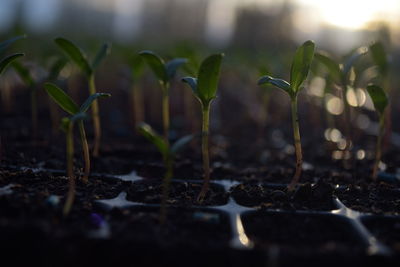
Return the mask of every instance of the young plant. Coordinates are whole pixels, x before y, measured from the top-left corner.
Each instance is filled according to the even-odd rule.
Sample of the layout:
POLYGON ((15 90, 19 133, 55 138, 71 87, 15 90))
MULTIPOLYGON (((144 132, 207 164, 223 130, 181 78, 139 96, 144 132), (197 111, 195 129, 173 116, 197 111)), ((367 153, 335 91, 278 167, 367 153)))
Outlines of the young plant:
POLYGON ((188 84, 191 88, 194 95, 200 102, 202 111, 202 154, 203 160, 204 182, 200 193, 197 199, 200 204, 204 199, 209 189, 210 173, 209 144, 209 125, 210 109, 212 101, 216 98, 217 91, 223 54, 216 54, 208 57, 201 63, 197 78, 189 77, 182 78, 182 81, 188 84))
POLYGON ((187 62, 187 59, 183 58, 176 58, 166 63, 164 61, 160 56, 151 51, 142 51, 138 53, 148 65, 151 69, 158 80, 161 87, 162 93, 162 109, 163 127, 164 139, 168 144, 168 135, 170 123, 169 116, 169 98, 170 82, 174 76, 176 72, 179 67, 187 62))
POLYGON ((38 115, 37 94, 38 84, 32 76, 30 70, 19 62, 13 62, 13 67, 20 77, 21 79, 29 89, 30 93, 31 114, 32 132, 32 136, 33 140, 37 140, 38 120, 38 115))
MULTIPOLYGON (((87 111, 95 102, 99 98, 110 97, 110 94, 102 93, 96 93, 89 96, 83 104, 79 107, 65 92, 55 85, 50 83, 46 83, 45 86, 46 91, 51 98, 65 111, 71 115, 71 117, 69 120, 69 127, 73 127, 75 121, 78 125, 82 146, 83 153, 85 165, 84 170, 84 176, 82 177, 82 181, 87 184, 90 171, 90 156, 89 151, 84 125, 82 119, 78 119, 72 120, 72 118, 82 118, 87 111)), ((68 144, 72 141, 68 141, 68 134, 70 130, 69 128, 64 128, 64 130, 67 129, 67 156, 69 151, 68 144)), ((71 167, 67 164, 68 166, 67 171, 71 167)), ((65 117, 63 120, 66 121, 65 117)))
MULTIPOLYGON (((350 126, 351 126, 350 109, 347 99, 347 94, 348 90, 352 85, 350 77, 354 65, 361 57, 367 53, 368 49, 365 47, 360 47, 353 52, 345 61, 342 65, 338 63, 326 54, 322 53, 316 53, 315 56, 316 60, 326 67, 329 73, 331 80, 341 88, 341 92, 344 105, 344 115, 346 143, 345 151, 350 152, 350 147, 352 140, 352 132, 350 126)), ((346 166, 348 162, 344 161, 346 167, 348 168, 350 166, 346 166)))
POLYGON ((284 80, 271 77, 272 76, 264 76, 259 79, 258 84, 261 85, 269 83, 281 89, 289 95, 291 102, 291 107, 292 123, 295 147, 296 159, 296 168, 295 173, 288 187, 289 192, 293 191, 301 176, 303 159, 300 133, 297 106, 297 97, 302 88, 302 83, 306 80, 314 56, 315 44, 309 40, 299 47, 296 52, 291 66, 290 77, 290 83, 284 80))
MULTIPOLYGON (((14 53, 16 54, 9 55, 1 59, 0 60, 0 76, 2 73, 9 64, 18 58, 24 56, 24 54, 22 53, 14 53)), ((19 36, 15 37, 0 43, 0 55, 2 55, 5 50, 13 43, 18 40, 19 40, 26 37, 24 36, 19 36)))
POLYGON ((379 129, 377 141, 376 146, 375 160, 371 177, 376 182, 378 173, 378 169, 382 154, 382 141, 384 133, 385 125, 385 111, 387 107, 389 102, 386 94, 384 90, 380 87, 376 85, 371 84, 367 86, 367 90, 371 98, 374 105, 376 111, 379 117, 379 129))
MULTIPOLYGON (((89 94, 92 95, 96 93, 95 78, 95 72, 97 68, 105 57, 107 55, 108 55, 111 49, 111 44, 104 43, 90 64, 86 56, 82 50, 77 46, 70 41, 66 39, 62 38, 56 38, 54 41, 74 63, 78 66, 85 75, 87 79, 89 88, 89 94)), ((99 107, 97 101, 93 101, 92 115, 94 127, 94 139, 93 156, 96 157, 98 156, 100 151, 101 135, 101 128, 99 111, 99 107)))
POLYGON ((138 126, 138 131, 147 139, 154 144, 162 156, 166 170, 163 182, 162 199, 161 205, 160 220, 161 223, 164 223, 166 218, 166 203, 168 199, 171 180, 173 173, 173 165, 176 154, 178 152, 187 144, 193 139, 194 135, 188 135, 183 137, 179 139, 170 147, 168 142, 161 136, 154 131, 151 126, 145 123, 139 123, 138 126))
POLYGON ((132 110, 133 126, 140 122, 144 121, 144 108, 142 92, 141 88, 139 86, 139 82, 143 75, 144 71, 144 63, 140 55, 135 54, 133 58, 129 61, 131 69, 131 79, 132 81, 130 93, 131 97, 132 110))

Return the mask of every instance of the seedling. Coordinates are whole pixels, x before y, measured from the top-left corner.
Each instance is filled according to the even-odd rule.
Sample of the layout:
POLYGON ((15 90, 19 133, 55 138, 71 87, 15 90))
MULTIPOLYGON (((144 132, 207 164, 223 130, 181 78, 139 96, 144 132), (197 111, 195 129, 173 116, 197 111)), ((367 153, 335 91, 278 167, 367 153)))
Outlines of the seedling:
MULTIPOLYGON (((77 46, 70 41, 66 39, 62 38, 56 38, 54 41, 64 52, 81 70, 85 75, 87 79, 89 88, 89 94, 92 95, 96 93, 95 78, 95 72, 97 68, 105 57, 107 55, 108 55, 111 49, 111 45, 106 43, 102 45, 102 46, 91 63, 88 61, 86 56, 82 50, 77 46)), ((97 157, 100 151, 101 133, 101 128, 99 112, 99 107, 97 101, 93 101, 92 114, 94 129, 94 139, 93 156, 97 157)))
POLYGON ((135 54, 135 56, 129 61, 131 69, 131 75, 132 81, 130 93, 131 95, 132 112, 133 122, 133 126, 140 122, 144 120, 144 112, 143 99, 141 90, 138 85, 139 81, 143 75, 144 71, 144 63, 140 55, 135 54))
POLYGON ((352 135, 350 127, 351 123, 350 116, 350 108, 346 98, 348 90, 352 84, 351 85, 350 77, 351 71, 355 63, 364 55, 369 51, 366 47, 360 47, 353 52, 347 59, 343 64, 339 64, 326 54, 318 53, 315 54, 316 59, 325 66, 329 73, 332 81, 342 88, 341 92, 344 105, 344 114, 345 126, 346 144, 345 151, 350 151, 350 146, 352 139, 351 135, 352 135))
POLYGON ((209 189, 210 173, 209 144, 209 125, 210 109, 212 101, 216 98, 217 91, 223 54, 216 54, 208 57, 201 63, 197 78, 189 77, 182 78, 182 81, 188 84, 191 88, 194 95, 200 102, 202 110, 202 154, 203 160, 204 182, 200 193, 197 200, 201 203, 204 199, 209 189))
POLYGON ((161 154, 163 159, 166 170, 163 182, 163 187, 161 208, 160 217, 160 222, 164 224, 166 217, 166 203, 168 199, 171 180, 173 173, 173 165, 176 154, 178 152, 187 144, 193 139, 194 135, 188 135, 183 137, 179 139, 170 147, 168 142, 161 136, 154 131, 151 126, 145 123, 141 123, 138 125, 138 129, 141 134, 152 143, 153 143, 161 154))
POLYGON ((281 89, 289 95, 291 102, 291 107, 292 123, 295 147, 296 159, 296 168, 295 173, 288 187, 289 192, 293 191, 301 176, 303 159, 300 133, 297 106, 297 97, 302 88, 301 86, 306 79, 314 56, 315 44, 309 40, 299 47, 296 52, 292 63, 290 75, 290 83, 282 79, 274 78, 270 76, 264 76, 259 79, 258 84, 261 85, 269 83, 281 89))
POLYGON ((371 98, 379 118, 379 129, 377 141, 376 146, 375 160, 371 177, 375 182, 377 179, 378 169, 382 154, 382 141, 384 133, 385 125, 385 111, 387 107, 389 102, 386 94, 384 90, 380 87, 376 85, 371 84, 367 86, 367 90, 371 98))
MULTIPOLYGON (((24 54, 22 53, 17 53, 10 55, 0 60, 0 76, 2 73, 9 64, 18 58, 24 56, 24 54)), ((7 47, 13 43, 18 40, 19 40, 26 37, 24 36, 18 36, 0 43, 0 56, 6 49, 7 47)))
MULTIPOLYGON (((75 122, 78 123, 85 165, 84 170, 84 175, 82 179, 84 183, 88 183, 88 178, 90 171, 90 157, 88 145, 84 126, 83 119, 86 115, 87 110, 94 104, 96 99, 101 98, 108 97, 112 96, 110 94, 102 93, 96 93, 89 96, 83 104, 79 107, 65 92, 55 85, 50 83, 46 83, 45 86, 46 91, 53 100, 65 111, 72 116, 69 118, 63 118, 63 121, 69 122, 67 123, 63 122, 63 126, 69 126, 63 128, 67 134, 67 156, 72 157, 68 153, 72 150, 68 146, 72 141, 68 139, 73 138, 69 136, 75 122)), ((67 173, 71 173, 68 171, 71 167, 72 161, 71 162, 67 160, 67 173)))
POLYGON ((178 68, 187 62, 187 59, 183 58, 176 58, 166 63, 164 61, 160 56, 151 51, 143 51, 138 53, 149 66, 158 80, 160 84, 162 92, 162 109, 163 127, 164 139, 168 144, 168 135, 170 123, 169 114, 169 98, 170 82, 174 76, 178 68))

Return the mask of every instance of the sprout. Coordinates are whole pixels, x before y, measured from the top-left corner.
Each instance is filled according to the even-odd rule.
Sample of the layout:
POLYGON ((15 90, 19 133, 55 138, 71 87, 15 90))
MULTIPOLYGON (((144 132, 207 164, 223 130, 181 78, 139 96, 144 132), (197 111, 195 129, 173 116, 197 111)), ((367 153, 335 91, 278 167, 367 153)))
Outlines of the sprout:
POLYGON ((63 128, 66 133, 67 141, 67 172, 70 177, 72 169, 72 162, 70 158, 73 156, 68 154, 74 149, 70 147, 73 143, 71 135, 72 135, 72 129, 76 121, 78 124, 81 140, 83 151, 85 165, 84 170, 84 175, 82 179, 84 183, 88 183, 88 178, 90 171, 90 159, 89 150, 84 127, 83 120, 86 115, 87 110, 94 104, 96 99, 101 98, 108 97, 112 96, 110 94, 102 93, 96 93, 89 96, 83 104, 79 107, 65 92, 55 85, 50 83, 46 83, 45 86, 46 91, 53 100, 65 111, 72 116, 69 118, 63 118, 63 128))
POLYGON ((272 76, 264 76, 259 79, 258 84, 260 85, 269 83, 281 89, 287 93, 291 100, 292 123, 296 156, 296 170, 291 182, 288 186, 288 192, 293 191, 300 178, 302 170, 302 151, 298 117, 297 106, 297 97, 302 88, 301 86, 308 76, 309 71, 314 54, 315 46, 314 42, 310 41, 306 41, 303 45, 298 48, 294 57, 291 68, 290 77, 290 83, 284 80, 271 77, 272 76))
POLYGON ((165 63, 163 59, 153 52, 151 51, 143 51, 139 53, 139 54, 149 66, 158 80, 160 84, 162 91, 162 111, 163 123, 164 139, 168 144, 168 134, 170 122, 169 119, 169 97, 170 81, 174 76, 178 68, 187 62, 187 59, 183 58, 176 58, 166 63, 165 63))
POLYGON ((130 92, 131 96, 132 111, 133 125, 135 125, 140 122, 144 120, 144 112, 143 99, 142 92, 138 85, 138 82, 143 75, 144 63, 140 55, 135 55, 130 61, 132 83, 130 92))
POLYGON ((385 110, 389 102, 386 94, 382 88, 376 85, 371 84, 367 86, 367 90, 371 98, 374 105, 376 111, 379 117, 379 129, 377 141, 376 146, 375 160, 371 177, 375 182, 377 179, 378 169, 382 154, 382 140, 384 132, 385 118, 385 110))
POLYGON ((202 110, 202 152, 203 160, 204 182, 200 193, 197 200, 201 203, 204 199, 208 191, 210 178, 210 170, 209 147, 209 126, 210 108, 212 100, 216 98, 217 91, 223 54, 216 54, 208 57, 201 63, 198 74, 198 78, 188 77, 183 78, 182 81, 188 84, 191 88, 194 95, 200 102, 202 110))
MULTIPOLYGON (((18 58, 24 56, 24 54, 22 53, 17 53, 4 57, 6 58, 0 59, 0 76, 2 73, 9 64, 18 58)), ((16 41, 21 39, 26 37, 24 36, 18 36, 0 43, 0 55, 2 55, 3 51, 5 51, 8 47, 10 45, 16 41)))
MULTIPOLYGON (((344 105, 345 132, 346 138, 346 144, 345 151, 350 151, 351 137, 352 133, 350 127, 351 123, 350 118, 350 108, 348 103, 346 99, 347 91, 350 87, 351 83, 350 81, 351 71, 355 63, 364 55, 368 52, 368 48, 364 47, 360 47, 353 52, 342 65, 336 62, 331 58, 327 55, 322 53, 316 53, 315 56, 318 61, 325 66, 328 71, 332 81, 334 82, 342 88, 342 97, 344 105)), ((344 161, 346 167, 347 161, 344 161)))
MULTIPOLYGON (((95 71, 105 57, 105 56, 109 54, 112 45, 106 43, 102 45, 91 64, 89 63, 86 56, 81 49, 74 44, 70 41, 66 39, 62 38, 56 38, 54 41, 69 57, 81 70, 86 76, 88 81, 90 95, 96 94, 95 77, 95 71)), ((101 129, 99 113, 99 107, 97 101, 93 101, 92 114, 94 126, 94 133, 95 137, 93 151, 93 156, 97 157, 100 151, 101 133, 101 129)))
POLYGON ((141 134, 152 143, 153 143, 161 154, 165 165, 166 171, 163 182, 163 187, 161 208, 160 217, 160 222, 164 224, 166 217, 166 203, 168 199, 171 180, 173 173, 173 164, 175 157, 176 153, 178 152, 187 144, 193 139, 194 135, 186 135, 179 139, 170 147, 168 142, 165 141, 165 139, 154 131, 151 126, 145 123, 138 124, 138 129, 141 134))

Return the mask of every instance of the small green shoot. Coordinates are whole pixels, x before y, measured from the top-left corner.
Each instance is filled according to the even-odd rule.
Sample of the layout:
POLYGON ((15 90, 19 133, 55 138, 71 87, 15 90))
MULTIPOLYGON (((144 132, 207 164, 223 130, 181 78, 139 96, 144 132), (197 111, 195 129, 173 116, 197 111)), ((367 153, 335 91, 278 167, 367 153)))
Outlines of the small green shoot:
POLYGON ((298 115, 297 106, 297 97, 302 88, 301 86, 306 79, 308 75, 314 55, 315 47, 315 43, 309 40, 299 47, 296 52, 292 63, 290 75, 290 83, 282 79, 274 78, 270 76, 264 76, 259 79, 258 84, 261 85, 269 83, 281 89, 288 94, 291 100, 291 105, 292 123, 296 156, 296 168, 295 173, 288 187, 289 192, 293 191, 301 176, 303 159, 298 115))
MULTIPOLYGON (((22 53, 14 53, 16 54, 9 55, 4 58, 0 59, 0 75, 1 75, 8 65, 18 58, 24 56, 24 54, 22 53)), ((27 36, 18 36, 7 40, 0 43, 0 55, 2 55, 5 50, 13 43, 18 40, 25 38, 27 36)))
POLYGON ((203 160, 204 182, 200 193, 198 197, 198 202, 202 203, 209 189, 210 175, 209 143, 209 122, 211 102, 216 98, 222 60, 224 55, 222 54, 216 54, 208 57, 201 63, 198 74, 198 78, 188 77, 183 78, 182 81, 188 84, 191 88, 194 95, 200 102, 202 110, 202 154, 203 160))
POLYGON ((367 90, 371 98, 374 105, 376 111, 379 117, 379 129, 376 147, 375 160, 374 164, 371 178, 375 181, 377 180, 379 164, 381 160, 382 154, 382 141, 384 133, 385 117, 385 111, 389 103, 388 98, 384 90, 380 87, 376 85, 371 84, 367 86, 367 90))
MULTIPOLYGON (((98 98, 103 98, 112 96, 110 94, 102 93, 97 93, 90 95, 84 103, 80 107, 61 89, 55 85, 50 83, 46 83, 45 86, 46 91, 49 95, 61 108, 72 116, 71 118, 78 117, 84 117, 78 114, 86 114, 87 110, 93 105, 98 98)), ((84 175, 82 179, 83 183, 87 183, 90 171, 90 157, 89 150, 84 127, 83 120, 76 120, 78 124, 81 140, 82 146, 85 165, 84 170, 84 175)), ((68 130, 69 132, 69 128, 63 128, 68 130)), ((73 124, 70 125, 72 128, 73 124)))
POLYGON ((31 101, 31 116, 32 130, 32 134, 33 140, 37 140, 38 122, 38 115, 37 98, 38 84, 32 76, 30 70, 26 67, 17 61, 13 63, 13 67, 27 87, 29 88, 31 101))
POLYGON ((174 76, 178 68, 187 62, 187 59, 183 58, 176 58, 169 61, 165 63, 163 59, 155 53, 151 51, 140 51, 139 54, 151 69, 158 80, 160 84, 162 91, 162 109, 163 125, 164 139, 168 142, 168 135, 170 123, 169 114, 169 98, 170 82, 174 76))
POLYGON ((129 60, 129 64, 131 68, 131 77, 132 81, 130 93, 131 98, 132 110, 133 126, 140 122, 144 120, 144 108, 142 92, 141 88, 139 86, 139 82, 143 75, 144 71, 144 63, 142 57, 136 54, 129 60))
MULTIPOLYGON (((95 72, 98 67, 104 58, 109 54, 111 49, 111 45, 106 43, 102 45, 102 46, 94 58, 94 59, 90 64, 87 58, 83 51, 77 46, 70 41, 66 39, 62 38, 56 38, 54 41, 64 52, 81 70, 86 76, 88 81, 89 89, 89 94, 92 95, 96 93, 95 78, 95 72)), ((93 151, 93 156, 96 157, 98 156, 100 151, 101 135, 101 128, 99 111, 99 107, 97 101, 94 101, 92 109, 92 115, 94 127, 94 133, 95 137, 93 151)))
POLYGON ((158 134, 153 130, 151 126, 145 123, 139 123, 138 126, 138 131, 149 141, 156 146, 158 150, 161 154, 166 168, 166 171, 163 182, 163 187, 161 208, 160 217, 160 222, 164 224, 166 217, 166 204, 168 199, 171 181, 173 174, 173 165, 176 154, 187 144, 192 140, 194 136, 192 135, 183 136, 183 137, 179 139, 170 147, 163 137, 158 134))

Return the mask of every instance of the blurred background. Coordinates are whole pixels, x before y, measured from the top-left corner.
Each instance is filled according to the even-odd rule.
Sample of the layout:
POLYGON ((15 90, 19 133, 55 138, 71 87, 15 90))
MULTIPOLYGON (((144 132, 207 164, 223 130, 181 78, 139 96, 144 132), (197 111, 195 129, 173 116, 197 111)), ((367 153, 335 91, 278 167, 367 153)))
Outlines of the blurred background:
MULTIPOLYGON (((101 102, 104 125, 110 137, 133 136, 136 122, 145 121, 161 130, 160 89, 154 76, 147 67, 139 80, 131 71, 138 67, 134 62, 137 52, 145 49, 153 50, 167 60, 177 56, 189 58, 188 66, 180 71, 172 84, 171 101, 172 138, 194 131, 200 131, 200 115, 198 103, 191 93, 179 80, 183 76, 196 74, 199 63, 206 55, 216 52, 225 52, 221 75, 219 96, 213 105, 211 124, 216 153, 222 155, 231 146, 230 155, 251 158, 257 154, 262 162, 268 157, 261 148, 272 146, 293 155, 289 99, 282 91, 257 85, 258 77, 267 74, 288 79, 291 61, 296 47, 308 39, 314 40, 318 51, 327 51, 338 64, 344 64, 361 47, 367 47, 377 41, 383 44, 389 64, 387 76, 380 75, 370 53, 358 60, 352 69, 347 91, 331 81, 326 70, 315 61, 312 72, 299 98, 300 118, 305 140, 313 152, 315 141, 330 143, 333 158, 340 159, 346 146, 344 131, 347 123, 343 120, 344 106, 349 105, 356 155, 362 159, 372 157, 378 126, 372 103, 365 89, 371 80, 383 86, 392 99, 392 118, 395 123, 400 111, 399 71, 400 67, 400 0, 337 0, 333 1, 313 0, 0 0, 0 41, 19 34, 27 34, 28 38, 12 46, 11 50, 27 53, 22 61, 36 79, 44 77, 54 59, 64 55, 52 41, 59 36, 68 38, 79 45, 91 59, 103 42, 112 42, 112 51, 95 76, 98 90, 112 93, 112 100, 101 102), (236 154, 236 146, 245 147, 236 154)), ((12 137, 14 129, 28 138, 30 132, 29 109, 29 97, 26 86, 11 69, 0 78, 2 126, 12 137), (15 123, 15 116, 25 119, 24 123, 15 123), (13 101, 23 108, 16 108, 13 101)), ((73 64, 68 64, 59 74, 60 85, 75 98, 83 101, 87 96, 85 79, 73 64)), ((50 120, 48 109, 48 99, 43 90, 39 90, 39 110, 42 122, 48 129, 52 119, 54 132, 58 133, 59 114, 50 120)), ((393 123, 392 143, 400 148, 400 125, 393 123)), ((322 146, 321 153, 326 153, 322 146)))
POLYGON ((383 0, 379 1, 369 0, 344 0, 330 1, 308 0, 0 0, 0 35, 7 35, 14 29, 23 29, 28 34, 41 36, 50 34, 67 35, 83 35, 112 40, 116 42, 127 43, 138 41, 155 41, 163 43, 185 40, 194 41, 216 47, 226 47, 231 45, 264 47, 270 45, 278 45, 291 41, 300 42, 306 39, 314 39, 320 47, 340 52, 346 51, 361 43, 366 43, 379 37, 389 38, 394 45, 400 45, 400 0, 383 0))

